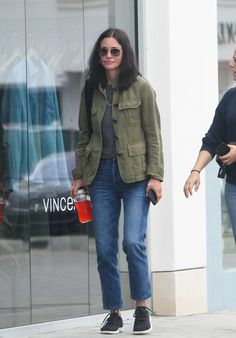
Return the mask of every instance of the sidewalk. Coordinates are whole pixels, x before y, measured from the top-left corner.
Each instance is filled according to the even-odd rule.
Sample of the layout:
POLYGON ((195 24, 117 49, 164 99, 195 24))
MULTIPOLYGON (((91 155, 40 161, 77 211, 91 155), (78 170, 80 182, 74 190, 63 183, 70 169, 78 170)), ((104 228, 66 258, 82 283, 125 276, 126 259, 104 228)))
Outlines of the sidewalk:
MULTIPOLYGON (((225 311, 223 312, 216 312, 205 314, 175 317, 152 317, 153 331, 147 337, 176 338, 227 338, 229 337, 236 338, 236 311, 225 311)), ((86 318, 84 323, 77 328, 48 333, 43 333, 36 335, 22 336, 22 338, 85 338, 106 337, 109 335, 102 335, 99 333, 100 321, 102 317, 100 315, 91 317, 86 324, 86 318)), ((133 319, 129 311, 129 316, 124 321, 124 330, 121 334, 114 335, 118 337, 133 337, 132 332, 133 319)))

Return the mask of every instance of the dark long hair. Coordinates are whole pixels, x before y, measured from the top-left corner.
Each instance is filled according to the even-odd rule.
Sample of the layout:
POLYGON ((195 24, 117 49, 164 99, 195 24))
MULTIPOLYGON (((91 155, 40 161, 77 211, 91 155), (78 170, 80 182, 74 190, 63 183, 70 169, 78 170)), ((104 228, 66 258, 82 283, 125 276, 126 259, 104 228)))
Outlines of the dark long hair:
POLYGON ((90 82, 92 86, 97 87, 100 82, 104 88, 107 83, 106 75, 104 67, 100 63, 100 57, 98 51, 100 47, 101 41, 105 38, 112 37, 116 39, 118 43, 122 46, 123 53, 123 57, 120 66, 118 85, 120 91, 127 89, 136 79, 139 73, 137 64, 135 54, 131 45, 129 39, 127 35, 123 30, 115 28, 109 28, 100 35, 95 44, 91 53, 89 61, 89 66, 88 77, 90 82))

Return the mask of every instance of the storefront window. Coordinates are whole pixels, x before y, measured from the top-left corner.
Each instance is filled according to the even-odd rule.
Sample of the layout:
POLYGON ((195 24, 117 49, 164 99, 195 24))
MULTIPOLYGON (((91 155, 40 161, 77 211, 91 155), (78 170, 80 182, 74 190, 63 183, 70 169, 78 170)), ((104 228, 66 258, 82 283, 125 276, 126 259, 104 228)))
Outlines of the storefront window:
POLYGON ((0 255, 1 262, 0 281, 1 286, 0 301, 0 328, 4 328, 75 317, 102 312, 100 289, 96 267, 96 258, 92 224, 80 224, 69 193, 72 179, 71 171, 74 167, 74 150, 79 139, 78 118, 81 91, 86 73, 88 57, 95 40, 102 31, 110 26, 117 26, 126 30, 134 44, 135 39, 134 30, 134 1, 114 0, 109 1, 57 0, 0 0, 0 21, 1 33, 0 76, 0 255))
MULTIPOLYGON (((235 19, 236 11, 236 0, 227 1, 223 0, 218 0, 218 51, 219 93, 219 98, 221 99, 225 92, 229 89, 235 86, 235 82, 233 80, 233 73, 229 66, 229 62, 233 55, 235 49, 236 39, 236 23, 235 19)), ((223 265, 225 269, 234 268, 236 267, 236 246, 233 234, 231 221, 225 198, 225 179, 221 179, 221 221, 222 225, 223 247, 223 265)), ((233 143, 236 140, 231 140, 233 143)))
POLYGON ((24 1, 12 1, 11 6, 7 0, 0 2, 0 29, 2 33, 0 38, 1 42, 0 65, 0 196, 1 200, 0 205, 0 258, 1 262, 0 279, 1 290, 0 295, 0 327, 29 324, 30 320, 31 301, 29 292, 30 288, 30 262, 29 239, 29 223, 28 190, 21 187, 22 180, 28 186, 28 161, 27 112, 26 77, 25 48, 25 33, 24 24, 25 20, 24 5, 24 1), (12 8, 15 9, 13 13, 12 8))

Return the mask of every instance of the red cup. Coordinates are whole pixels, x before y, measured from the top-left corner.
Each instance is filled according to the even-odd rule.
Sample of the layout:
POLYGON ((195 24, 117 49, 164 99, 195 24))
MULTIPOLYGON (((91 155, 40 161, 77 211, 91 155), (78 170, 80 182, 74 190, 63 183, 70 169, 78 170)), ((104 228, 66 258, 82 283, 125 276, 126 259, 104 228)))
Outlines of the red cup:
POLYGON ((91 201, 87 200, 83 201, 74 201, 75 206, 77 210, 78 216, 80 222, 83 223, 89 222, 93 220, 92 211, 91 201))
POLYGON ((78 191, 76 196, 74 199, 74 204, 77 210, 77 212, 80 223, 85 223, 89 222, 93 220, 92 209, 92 207, 90 197, 85 189, 81 189, 79 190, 78 191))

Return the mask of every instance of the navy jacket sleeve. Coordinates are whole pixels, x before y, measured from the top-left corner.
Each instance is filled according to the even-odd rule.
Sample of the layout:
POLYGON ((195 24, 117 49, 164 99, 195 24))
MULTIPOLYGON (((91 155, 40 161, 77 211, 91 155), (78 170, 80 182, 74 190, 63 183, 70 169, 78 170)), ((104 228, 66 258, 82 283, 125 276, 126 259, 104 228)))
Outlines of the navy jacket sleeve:
POLYGON ((210 153, 213 158, 216 153, 215 149, 221 142, 230 143, 234 137, 236 141, 236 130, 235 125, 233 120, 232 122, 232 115, 236 115, 236 114, 232 114, 236 107, 236 88, 231 88, 233 89, 228 90, 223 97, 219 103, 216 109, 214 118, 212 123, 208 131, 205 136, 202 140, 202 145, 201 150, 206 150, 210 153))

